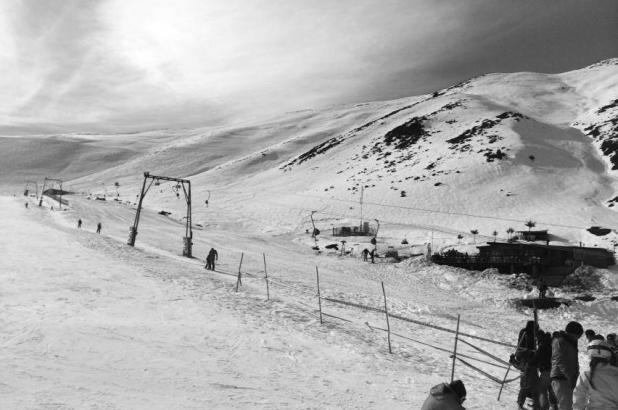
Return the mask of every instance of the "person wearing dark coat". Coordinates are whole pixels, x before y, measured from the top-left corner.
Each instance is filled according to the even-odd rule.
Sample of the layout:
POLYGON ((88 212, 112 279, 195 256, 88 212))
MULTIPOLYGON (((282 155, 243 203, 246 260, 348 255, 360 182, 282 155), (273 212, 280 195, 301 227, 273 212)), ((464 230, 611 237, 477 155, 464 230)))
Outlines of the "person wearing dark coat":
POLYGON ((556 399, 551 388, 551 380, 550 376, 551 368, 551 349, 552 337, 550 333, 539 331, 538 336, 538 349, 531 362, 538 367, 540 373, 538 386, 539 404, 541 410, 546 410, 556 407, 556 399))
POLYGON ((103 225, 99 222, 98 221, 96 233, 99 234, 100 234, 102 226, 103 225))
POLYGON ((367 261, 368 259, 369 250, 366 248, 364 249, 363 250, 361 254, 362 254, 362 259, 363 261, 367 261))
POLYGON ((520 388, 517 400, 517 403, 520 409, 523 407, 527 397, 531 398, 533 402, 533 410, 539 410, 539 377, 537 364, 534 359, 537 352, 536 347, 535 334, 537 330, 534 321, 528 321, 525 328, 520 331, 517 345, 516 358, 523 363, 523 368, 521 372, 520 383, 520 388))
POLYGON ((423 404, 421 410, 466 410, 462 405, 466 398, 466 390, 462 380, 456 380, 450 383, 442 383, 431 388, 429 395, 423 404))
POLYGON ((573 391, 576 385, 579 374, 578 351, 578 340, 584 333, 583 327, 580 323, 572 321, 567 324, 565 331, 561 331, 552 341, 552 357, 551 361, 552 365, 550 374, 551 380, 551 386, 557 400, 558 410, 572 410, 573 406, 573 391))
POLYGON ((206 260, 206 267, 204 267, 208 270, 215 270, 215 263, 218 259, 218 255, 217 251, 213 248, 212 247, 208 254, 206 260))

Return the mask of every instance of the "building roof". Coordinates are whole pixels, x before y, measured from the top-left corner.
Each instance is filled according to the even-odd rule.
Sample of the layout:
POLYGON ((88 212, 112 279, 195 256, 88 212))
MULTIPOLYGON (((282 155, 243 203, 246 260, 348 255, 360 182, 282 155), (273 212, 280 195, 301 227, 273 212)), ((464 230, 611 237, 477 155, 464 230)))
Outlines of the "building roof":
POLYGON ((541 248, 545 248, 561 250, 570 250, 577 249, 597 251, 604 251, 610 253, 614 253, 606 248, 598 247, 584 247, 572 245, 550 245, 538 243, 530 242, 487 242, 486 245, 480 245, 476 248, 496 246, 517 247, 525 246, 541 248))

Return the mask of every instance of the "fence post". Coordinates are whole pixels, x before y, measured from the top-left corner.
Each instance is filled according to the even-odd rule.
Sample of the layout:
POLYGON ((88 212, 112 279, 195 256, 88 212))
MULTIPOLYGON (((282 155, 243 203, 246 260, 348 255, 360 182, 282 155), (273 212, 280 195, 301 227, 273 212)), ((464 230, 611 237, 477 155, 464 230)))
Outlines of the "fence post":
POLYGON ((267 271, 266 261, 265 257, 265 253, 263 253, 264 266, 265 276, 266 287, 267 295, 267 300, 269 300, 269 285, 267 271))
POLYGON ((323 324, 322 312, 321 305, 320 284, 319 286, 319 274, 317 264, 316 266, 316 270, 317 288, 318 298, 319 308, 320 320, 320 324, 323 324))
POLYGON ((501 385, 497 399, 497 401, 499 401, 501 396, 502 391, 506 380, 511 367, 511 364, 509 364, 509 365, 506 372, 501 385))
POLYGON ((384 302, 386 318, 387 328, 387 335, 388 339, 389 353, 391 353, 392 355, 391 340, 389 317, 387 307, 387 301, 385 291, 384 283, 382 282, 381 281, 382 291, 383 289, 384 302))
POLYGON ((452 369, 451 378, 451 382, 453 382, 454 378, 455 364, 456 360, 457 348, 458 336, 459 332, 460 320, 460 314, 458 314, 457 322, 457 326, 456 330, 453 356, 452 369))
POLYGON ((236 288, 236 293, 238 290, 239 284, 242 285, 241 274, 241 268, 243 260, 244 254, 245 253, 241 253, 241 258, 239 266, 237 279, 236 288))

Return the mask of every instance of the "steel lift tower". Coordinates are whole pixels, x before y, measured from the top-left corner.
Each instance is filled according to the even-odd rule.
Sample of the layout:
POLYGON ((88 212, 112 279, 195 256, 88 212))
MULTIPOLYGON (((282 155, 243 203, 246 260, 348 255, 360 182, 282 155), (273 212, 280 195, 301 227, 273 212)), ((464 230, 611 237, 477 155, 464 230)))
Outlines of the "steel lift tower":
POLYGON ((175 182, 182 187, 182 188, 187 206, 187 211, 185 233, 183 240, 184 245, 183 250, 183 256, 192 257, 192 226, 191 195, 191 185, 190 180, 163 176, 152 175, 148 172, 144 172, 144 179, 138 203, 135 219, 133 224, 130 228, 129 238, 127 244, 134 247, 138 229, 139 220, 141 212, 143 199, 154 182, 156 186, 161 181, 170 181, 175 182), (150 183, 147 185, 149 179, 150 183))

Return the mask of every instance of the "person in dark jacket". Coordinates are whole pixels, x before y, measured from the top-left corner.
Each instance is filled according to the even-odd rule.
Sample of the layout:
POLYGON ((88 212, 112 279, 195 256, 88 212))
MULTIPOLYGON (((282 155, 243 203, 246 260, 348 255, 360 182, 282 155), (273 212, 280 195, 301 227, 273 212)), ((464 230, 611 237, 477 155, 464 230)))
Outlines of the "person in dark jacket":
POLYGON ((466 398, 466 390, 462 380, 456 380, 450 383, 442 383, 431 388, 429 395, 423 404, 421 410, 466 410, 462 405, 466 398))
POLYGON ((362 259, 363 261, 367 261, 368 259, 369 250, 366 248, 364 249, 363 250, 361 254, 362 254, 362 259))
POLYGON ((579 374, 578 351, 578 341, 584 333, 584 329, 580 323, 572 321, 567 324, 564 331, 560 332, 552 341, 552 365, 550 374, 552 390, 556 396, 558 406, 558 410, 572 410, 573 406, 573 391, 576 385, 579 374))
POLYGON ((217 251, 213 248, 212 247, 208 254, 206 260, 206 269, 209 270, 215 270, 215 261, 218 261, 218 255, 217 251))
POLYGON ((523 407, 527 397, 531 398, 533 402, 533 410, 539 410, 539 377, 537 365, 534 360, 537 352, 536 345, 536 333, 538 329, 534 321, 528 321, 525 328, 520 331, 518 341, 518 346, 516 352, 516 358, 523 363, 523 368, 520 379, 520 389, 517 400, 517 403, 520 409, 523 407))
POLYGON ((540 374, 539 377, 538 391, 539 397, 539 406, 541 410, 547 410, 551 408, 555 408, 557 404, 555 396, 551 388, 551 380, 550 376, 551 368, 551 356, 552 352, 551 348, 552 338, 551 333, 539 331, 537 338, 538 338, 538 349, 531 362, 537 366, 540 374))
POLYGON ((98 222, 97 227, 96 233, 99 234, 101 233, 102 226, 101 222, 98 222))

